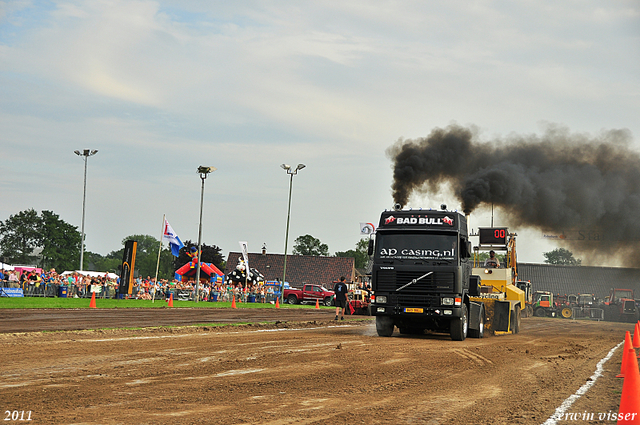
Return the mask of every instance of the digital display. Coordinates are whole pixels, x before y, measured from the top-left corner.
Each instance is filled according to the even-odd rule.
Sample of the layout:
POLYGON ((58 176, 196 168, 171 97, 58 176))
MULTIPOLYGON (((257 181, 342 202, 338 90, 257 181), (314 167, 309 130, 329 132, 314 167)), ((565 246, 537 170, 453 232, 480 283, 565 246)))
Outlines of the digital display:
POLYGON ((507 228, 479 228, 479 241, 480 245, 506 245, 508 232, 507 228))

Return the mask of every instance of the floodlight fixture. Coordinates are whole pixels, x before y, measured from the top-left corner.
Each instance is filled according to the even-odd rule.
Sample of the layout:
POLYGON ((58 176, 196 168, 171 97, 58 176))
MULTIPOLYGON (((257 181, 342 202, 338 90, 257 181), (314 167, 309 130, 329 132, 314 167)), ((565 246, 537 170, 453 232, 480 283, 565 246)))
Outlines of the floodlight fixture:
POLYGON ((282 164, 281 166, 287 173, 290 177, 288 207, 287 219, 285 239, 284 264, 283 267, 283 276, 281 284, 281 288, 280 297, 282 302, 284 302, 284 297, 283 297, 286 275, 287 255, 288 241, 290 218, 292 188, 293 176, 298 174, 296 173, 303 168, 305 168, 305 164, 298 164, 295 170, 291 170, 290 166, 286 164, 282 164))
POLYGON ((84 183, 83 196, 82 219, 81 231, 80 264, 80 270, 84 270, 83 266, 84 248, 84 244, 85 234, 84 230, 85 224, 85 217, 86 195, 87 164, 88 157, 96 154, 99 151, 97 150, 84 149, 83 151, 75 150, 74 153, 79 156, 83 158, 84 162, 84 183))
POLYGON ((198 238, 198 259, 196 277, 196 302, 199 302, 200 276, 201 272, 202 252, 202 232, 203 210, 203 206, 204 190, 205 180, 208 174, 216 170, 216 167, 210 166, 199 166, 196 173, 199 173, 201 180, 201 189, 200 212, 200 216, 198 238))

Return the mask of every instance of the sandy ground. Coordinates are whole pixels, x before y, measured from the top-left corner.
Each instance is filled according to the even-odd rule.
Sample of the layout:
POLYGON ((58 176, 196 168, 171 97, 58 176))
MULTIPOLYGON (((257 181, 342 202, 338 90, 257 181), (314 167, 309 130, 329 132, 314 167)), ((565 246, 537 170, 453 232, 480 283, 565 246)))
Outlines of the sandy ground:
MULTIPOLYGON (((20 311, 2 312, 0 383, 0 402, 4 423, 11 423, 11 412, 30 412, 31 424, 246 424, 390 424, 542 424, 595 373, 597 363, 622 341, 626 330, 633 330, 633 325, 544 318, 523 318, 521 334, 453 342, 447 335, 402 336, 396 331, 391 338, 377 337, 372 319, 357 317, 334 323, 331 310, 287 310, 251 313, 219 310, 220 323, 228 323, 230 314, 256 314, 257 319, 236 318, 245 322, 269 322, 241 326, 123 329, 46 332, 23 332, 26 323, 45 325, 32 317, 49 314, 46 325, 65 329, 61 323, 86 321, 86 329, 96 328, 94 319, 127 323, 140 319, 141 312, 118 310, 63 312, 23 312, 24 324, 16 318, 20 311)), ((567 412, 594 414, 593 420, 561 420, 557 423, 612 424, 616 421, 598 419, 598 415, 618 409, 623 380, 614 377, 620 372, 621 347, 604 366, 603 375, 567 412)), ((165 325, 171 320, 162 316, 155 325, 165 325)), ((196 318, 195 323, 215 322, 196 318)))

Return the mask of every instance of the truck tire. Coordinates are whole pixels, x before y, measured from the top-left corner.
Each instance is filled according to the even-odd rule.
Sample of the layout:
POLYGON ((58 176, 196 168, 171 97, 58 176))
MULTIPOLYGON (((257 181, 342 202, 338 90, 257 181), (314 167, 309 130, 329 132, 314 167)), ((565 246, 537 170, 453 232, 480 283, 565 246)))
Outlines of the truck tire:
POLYGON ((545 317, 546 315, 546 311, 543 309, 545 308, 538 308, 534 310, 534 316, 539 317, 545 317))
POLYGON ((564 307, 561 309, 560 316, 563 318, 568 319, 572 317, 573 315, 573 313, 571 307, 564 307))
POLYGON ((297 297, 295 295, 291 294, 287 297, 287 300, 288 304, 297 304, 298 302, 297 297))
POLYGON ((379 336, 384 337, 390 337, 393 333, 394 329, 394 325, 392 319, 386 316, 376 316, 376 330, 379 336))
POLYGON ((482 305, 480 309, 479 325, 479 329, 469 329, 468 332, 468 336, 471 338, 483 338, 484 336, 485 315, 484 312, 484 305, 482 305))
POLYGON ((323 302, 325 306, 331 306, 332 304, 332 297, 325 297, 323 302))
POLYGON ((452 340, 457 341, 464 341, 466 338, 468 330, 468 313, 467 306, 463 304, 462 309, 462 317, 452 319, 450 323, 450 335, 452 340))

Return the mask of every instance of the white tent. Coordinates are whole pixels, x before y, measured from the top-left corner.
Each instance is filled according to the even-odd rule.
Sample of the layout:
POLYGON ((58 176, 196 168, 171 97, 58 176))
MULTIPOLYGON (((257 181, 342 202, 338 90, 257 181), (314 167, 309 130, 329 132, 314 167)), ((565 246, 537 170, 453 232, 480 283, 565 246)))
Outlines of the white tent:
POLYGON ((102 272, 88 271, 81 271, 78 270, 74 271, 66 271, 61 274, 63 276, 70 274, 76 273, 80 275, 92 277, 102 277, 106 275, 108 278, 115 279, 119 277, 117 274, 113 273, 102 272))
POLYGON ((10 271, 14 270, 14 267, 10 265, 0 262, 0 269, 2 269, 10 271))

